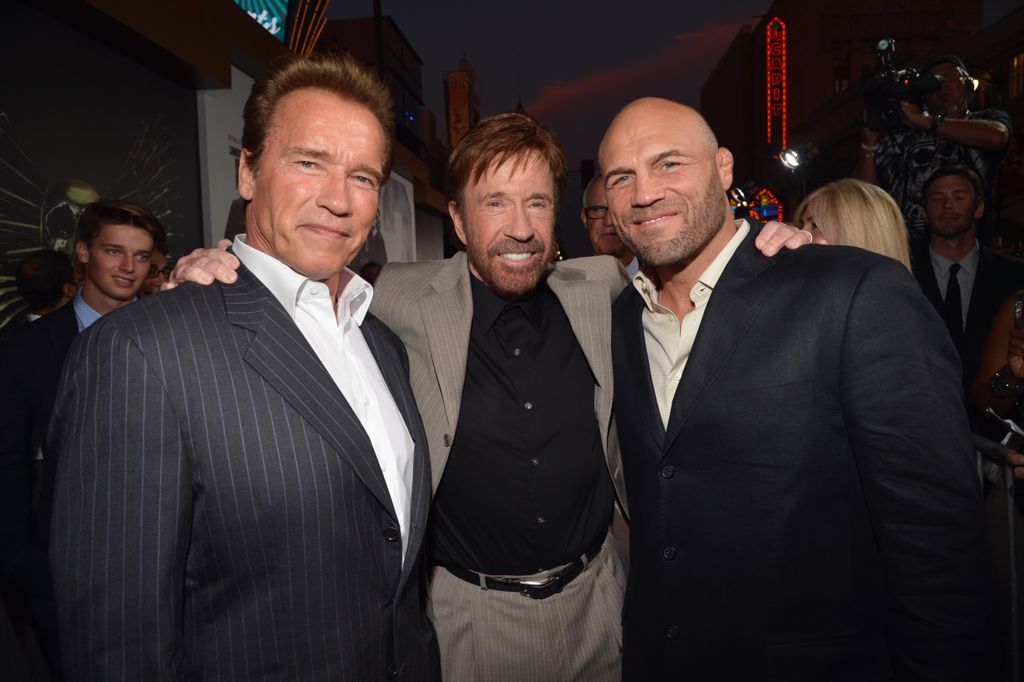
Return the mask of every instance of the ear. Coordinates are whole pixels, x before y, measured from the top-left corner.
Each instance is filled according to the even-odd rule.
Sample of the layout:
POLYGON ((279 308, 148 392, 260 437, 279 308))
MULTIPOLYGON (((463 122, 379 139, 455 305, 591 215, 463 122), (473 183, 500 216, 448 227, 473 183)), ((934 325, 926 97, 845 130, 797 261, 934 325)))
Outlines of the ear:
POLYGON ((717 168, 722 187, 727 190, 733 183, 734 158, 731 152, 727 148, 721 147, 717 151, 715 156, 717 168))
POLYGON ((465 232, 465 228, 456 202, 450 201, 448 205, 449 214, 453 221, 456 235, 463 245, 467 245, 468 244, 465 232))
POLYGON ((78 241, 75 246, 75 253, 76 257, 80 263, 85 264, 89 263, 89 250, 87 245, 82 241, 78 241))
POLYGON ((973 216, 975 220, 980 220, 984 213, 985 209, 985 204, 984 200, 979 198, 976 203, 976 207, 973 216))
POLYGON ((256 182, 256 169, 253 164, 251 152, 247 149, 243 149, 239 162, 238 185, 238 191, 240 196, 247 201, 251 201, 256 182))
POLYGON ((77 290, 77 286, 72 282, 65 282, 62 288, 62 292, 65 298, 73 298, 77 290))

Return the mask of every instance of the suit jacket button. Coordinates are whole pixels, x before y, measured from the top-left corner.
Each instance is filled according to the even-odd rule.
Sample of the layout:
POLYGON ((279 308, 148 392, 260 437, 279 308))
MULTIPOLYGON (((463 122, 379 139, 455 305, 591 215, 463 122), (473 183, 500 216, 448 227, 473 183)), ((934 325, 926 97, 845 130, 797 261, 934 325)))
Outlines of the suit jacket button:
POLYGON ((398 529, 392 527, 384 528, 383 537, 389 542, 397 542, 400 538, 400 533, 398 529))
POLYGON ((660 474, 662 478, 669 479, 674 476, 675 470, 672 465, 667 465, 662 468, 660 474))
POLYGON ((451 439, 449 434, 445 433, 443 436, 443 445, 446 447, 450 447, 451 443, 451 439))
POLYGON ((675 625, 671 625, 666 628, 666 635, 668 639, 677 639, 679 635, 679 627, 675 625))
POLYGON ((398 675, 396 669, 394 665, 388 665, 385 670, 385 675, 387 679, 391 680, 396 679, 398 675))
POLYGON ((671 546, 666 546, 663 550, 663 555, 665 559, 670 560, 675 559, 677 555, 677 551, 675 547, 671 546))

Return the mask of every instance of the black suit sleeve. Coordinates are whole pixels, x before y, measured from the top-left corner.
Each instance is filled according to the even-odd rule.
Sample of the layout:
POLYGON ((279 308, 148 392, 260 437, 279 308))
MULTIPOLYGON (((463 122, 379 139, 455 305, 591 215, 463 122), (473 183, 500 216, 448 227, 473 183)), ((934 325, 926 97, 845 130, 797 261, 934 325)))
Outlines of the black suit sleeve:
POLYGON ((984 537, 979 485, 974 469, 974 454, 962 405, 959 360, 940 320, 910 277, 894 263, 883 262, 866 270, 851 301, 842 344, 840 375, 843 415, 881 556, 888 597, 887 624, 892 660, 899 680, 988 680, 1001 655, 989 650, 994 640, 990 554, 984 537))
POLYGON ((78 339, 69 354, 50 429, 50 446, 60 454, 52 529, 51 560, 58 606, 64 667, 70 680, 138 680, 177 679, 181 674, 185 564, 191 516, 189 466, 179 424, 157 372, 113 320, 101 320, 78 339))
POLYGON ((25 364, 32 361, 22 354, 22 345, 9 338, 0 345, 0 553, 0 576, 14 572, 13 566, 7 565, 14 559, 15 546, 24 546, 32 541, 32 437, 35 419, 31 396, 24 382, 25 364))

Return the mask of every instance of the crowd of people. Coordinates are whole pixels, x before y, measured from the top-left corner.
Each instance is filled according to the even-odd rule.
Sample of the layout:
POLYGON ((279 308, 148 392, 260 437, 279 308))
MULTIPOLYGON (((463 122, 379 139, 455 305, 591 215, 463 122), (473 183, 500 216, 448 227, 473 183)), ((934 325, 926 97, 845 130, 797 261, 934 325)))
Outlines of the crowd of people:
MULTIPOLYGON (((970 432, 983 428, 982 409, 1019 419, 1024 381, 1024 266, 983 245, 993 165, 1010 138, 1006 115, 967 112, 968 70, 952 55, 925 66, 944 78, 924 107, 904 106, 905 130, 865 132, 855 179, 839 179, 807 194, 790 226, 733 215, 725 192, 733 183, 733 159, 697 110, 649 97, 624 106, 599 142, 600 174, 587 185, 580 217, 595 255, 556 261, 556 219, 569 189, 566 159, 556 138, 527 113, 505 113, 482 119, 452 150, 446 177, 449 212, 463 250, 448 260, 348 268, 369 235, 391 164, 392 99, 385 85, 347 55, 286 56, 275 61, 246 101, 238 184, 246 225, 228 249, 199 249, 170 270, 165 230, 145 208, 126 201, 100 200, 81 213, 74 256, 41 251, 22 262, 16 284, 33 311, 0 345, 1 505, 0 576, 38 636, 55 680, 282 679, 509 681, 620 680, 1002 680, 1004 630, 970 432)), ((1024 456, 1009 457, 1024 478, 1024 456)))

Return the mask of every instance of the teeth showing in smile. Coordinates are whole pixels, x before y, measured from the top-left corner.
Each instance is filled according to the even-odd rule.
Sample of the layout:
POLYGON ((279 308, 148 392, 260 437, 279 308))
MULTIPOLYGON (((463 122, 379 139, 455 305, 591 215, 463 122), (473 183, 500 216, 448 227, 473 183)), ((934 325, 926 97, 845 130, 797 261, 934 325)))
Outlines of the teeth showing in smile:
POLYGON ((525 260, 529 258, 531 254, 529 253, 509 253, 505 254, 502 254, 502 258, 503 258, 515 261, 521 261, 525 260))

